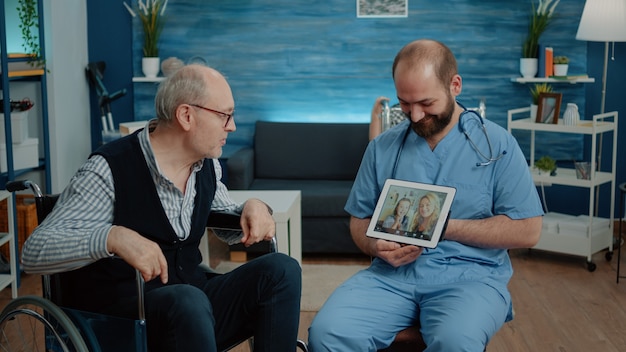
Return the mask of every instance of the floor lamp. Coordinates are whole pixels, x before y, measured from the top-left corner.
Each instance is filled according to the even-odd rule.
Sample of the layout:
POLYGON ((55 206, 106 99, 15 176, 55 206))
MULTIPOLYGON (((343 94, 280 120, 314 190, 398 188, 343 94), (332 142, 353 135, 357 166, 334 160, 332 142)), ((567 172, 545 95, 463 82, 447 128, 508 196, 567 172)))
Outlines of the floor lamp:
MULTIPOLYGON (((609 43, 620 42, 626 42, 626 0, 586 0, 577 33, 575 38, 579 40, 592 41, 605 43, 604 56, 604 63, 602 79, 601 106, 600 113, 605 113, 605 107, 608 61, 609 43)), ((600 169, 602 150, 602 133, 598 149, 597 164, 598 171, 600 169)), ((598 194, 599 188, 596 188, 596 198, 595 213, 598 214, 598 194)))

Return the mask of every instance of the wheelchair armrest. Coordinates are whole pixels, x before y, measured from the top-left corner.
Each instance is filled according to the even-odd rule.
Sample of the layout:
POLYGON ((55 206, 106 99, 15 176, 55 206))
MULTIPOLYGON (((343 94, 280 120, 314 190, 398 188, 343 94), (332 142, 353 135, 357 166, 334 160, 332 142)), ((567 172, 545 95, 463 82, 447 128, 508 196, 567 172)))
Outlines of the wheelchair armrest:
POLYGON ((218 229, 240 231, 242 230, 240 222, 241 216, 240 214, 234 212, 220 211, 212 211, 208 217, 206 227, 214 229, 218 229))
POLYGON ((138 299, 138 319, 142 321, 145 321, 146 316, 145 318, 144 296, 144 288, 145 282, 139 270, 135 270, 136 272, 137 297, 138 299))
POLYGON ((276 237, 272 237, 269 244, 270 248, 270 252, 273 253, 278 252, 278 249, 276 237))
MULTIPOLYGON (((212 211, 207 220, 207 228, 222 230, 238 231, 242 231, 240 220, 242 215, 234 212, 220 211, 212 211)), ((276 237, 272 237, 272 238, 269 242, 269 252, 271 253, 278 252, 276 237)))

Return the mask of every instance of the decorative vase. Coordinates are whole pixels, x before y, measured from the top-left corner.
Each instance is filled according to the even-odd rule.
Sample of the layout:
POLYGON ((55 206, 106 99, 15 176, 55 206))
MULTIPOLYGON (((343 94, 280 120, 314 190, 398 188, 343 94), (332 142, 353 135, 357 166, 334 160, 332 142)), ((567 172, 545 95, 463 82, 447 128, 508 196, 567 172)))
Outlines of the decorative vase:
POLYGON ((142 59, 142 71, 145 76, 149 78, 156 78, 160 70, 160 59, 157 57, 145 57, 143 58, 142 59))
POLYGON ((538 69, 538 59, 536 58, 520 58, 520 72, 523 78, 532 78, 536 76, 538 69))
POLYGON ((563 121, 564 125, 569 125, 573 126, 578 124, 580 120, 580 118, 577 105, 574 103, 568 103, 565 111, 563 115, 563 121))
POLYGON ((166 78, 168 76, 178 69, 184 66, 184 62, 181 60, 175 57, 171 57, 169 58, 164 60, 161 64, 161 71, 166 78))
POLYGON ((554 72, 554 76, 567 76, 568 68, 568 64, 554 64, 553 66, 554 72))
POLYGON ((530 121, 532 122, 536 121, 537 112, 538 108, 538 105, 536 104, 531 104, 530 107, 530 121))

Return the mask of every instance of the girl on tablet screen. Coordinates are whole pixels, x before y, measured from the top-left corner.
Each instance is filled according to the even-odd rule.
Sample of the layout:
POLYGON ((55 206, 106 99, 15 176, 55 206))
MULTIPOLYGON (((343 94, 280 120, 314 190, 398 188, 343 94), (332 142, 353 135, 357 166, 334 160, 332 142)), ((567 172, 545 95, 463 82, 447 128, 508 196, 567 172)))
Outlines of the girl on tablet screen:
POLYGON ((411 200, 407 198, 401 198, 398 202, 394 210, 394 213, 386 218, 383 223, 382 226, 386 231, 390 232, 407 231, 409 222, 409 219, 407 215, 409 210, 411 206, 411 200))
POLYGON ((436 223, 437 223, 440 213, 441 206, 439 197, 435 193, 429 192, 420 198, 418 206, 418 212, 414 219, 412 226, 413 237, 428 240, 430 240, 436 223))

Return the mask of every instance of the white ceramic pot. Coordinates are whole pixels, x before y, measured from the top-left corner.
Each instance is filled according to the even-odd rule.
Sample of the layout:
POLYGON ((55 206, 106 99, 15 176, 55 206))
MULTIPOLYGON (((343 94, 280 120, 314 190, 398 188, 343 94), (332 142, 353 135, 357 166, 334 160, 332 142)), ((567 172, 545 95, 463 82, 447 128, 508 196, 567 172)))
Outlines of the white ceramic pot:
POLYGON ((143 58, 142 59, 142 71, 145 76, 149 78, 156 78, 160 70, 160 59, 157 57, 145 57, 143 58))
POLYGON ((566 76, 568 71, 568 64, 554 64, 553 66, 554 72, 554 76, 566 76))
POLYGON ((538 69, 538 59, 536 58, 520 58, 520 72, 523 78, 532 78, 536 76, 538 69))
POLYGON ((579 122, 580 118, 578 108, 576 104, 574 103, 568 103, 565 111, 563 115, 563 121, 564 125, 577 125, 579 122))
POLYGON ((535 123, 537 114, 538 106, 537 104, 531 104, 530 107, 530 121, 535 123))

